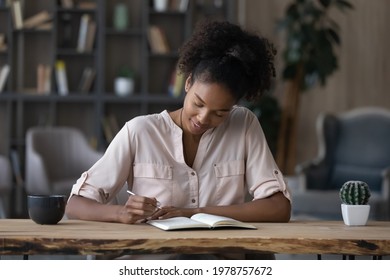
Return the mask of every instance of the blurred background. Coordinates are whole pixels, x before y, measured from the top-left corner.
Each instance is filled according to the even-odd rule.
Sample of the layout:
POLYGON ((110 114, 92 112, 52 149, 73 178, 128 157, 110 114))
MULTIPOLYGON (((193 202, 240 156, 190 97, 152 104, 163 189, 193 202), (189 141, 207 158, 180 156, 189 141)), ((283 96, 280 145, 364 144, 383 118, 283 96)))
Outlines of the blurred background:
MULTIPOLYGON (((72 127, 81 131, 92 150, 102 153, 121 126, 128 120, 138 115, 179 108, 183 99, 183 80, 175 71, 178 48, 190 35, 198 21, 208 18, 232 21, 267 37, 277 48, 276 67, 277 73, 272 90, 257 104, 245 104, 257 114, 265 132, 273 154, 294 191, 302 188, 306 179, 297 173, 297 166, 311 160, 324 152, 316 127, 320 115, 330 113, 338 116, 356 109, 376 107, 387 112, 390 108, 389 80, 390 64, 390 40, 385 35, 389 22, 390 3, 386 0, 367 1, 363 0, 239 0, 142 1, 138 0, 92 1, 71 0, 48 1, 1 0, 0 8, 0 153, 4 159, 0 186, 4 217, 19 217, 25 215, 23 193, 34 192, 34 184, 47 184, 46 192, 53 192, 55 187, 75 179, 76 174, 62 174, 60 170, 43 170, 49 166, 41 152, 28 147, 27 132, 37 127, 72 127), (36 156, 42 165, 39 171, 36 162, 28 171, 28 149, 32 149, 30 158, 36 156), (33 176, 44 176, 46 181, 38 180, 33 176), (309 53, 315 56, 306 61, 309 53)), ((388 180, 374 188, 388 205, 388 180), (383 184, 387 184, 387 190, 382 190, 383 184)), ((304 217, 317 218, 336 217, 324 215, 316 216, 306 212, 304 217)), ((382 170, 388 170, 388 161, 382 159, 382 170)), ((338 201, 333 191, 332 201, 338 201)), ((330 187, 334 192, 339 185, 330 187)), ((57 162, 52 156, 49 162, 57 162)))

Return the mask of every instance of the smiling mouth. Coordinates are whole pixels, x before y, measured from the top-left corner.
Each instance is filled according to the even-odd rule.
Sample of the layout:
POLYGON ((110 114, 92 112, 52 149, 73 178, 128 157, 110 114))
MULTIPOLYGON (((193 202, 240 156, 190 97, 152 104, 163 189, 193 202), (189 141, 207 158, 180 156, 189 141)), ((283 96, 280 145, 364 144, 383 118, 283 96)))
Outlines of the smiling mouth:
POLYGON ((206 131, 208 128, 208 126, 205 126, 193 121, 191 121, 195 130, 195 131, 199 132, 200 131, 206 131))

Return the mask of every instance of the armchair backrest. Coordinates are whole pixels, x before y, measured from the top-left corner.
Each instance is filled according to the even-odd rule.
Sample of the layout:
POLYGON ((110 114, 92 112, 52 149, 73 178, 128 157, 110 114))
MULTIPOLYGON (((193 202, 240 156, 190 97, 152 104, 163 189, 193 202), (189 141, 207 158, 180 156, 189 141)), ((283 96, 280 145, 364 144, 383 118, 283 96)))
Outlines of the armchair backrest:
POLYGON ((88 144, 85 138, 79 130, 68 127, 36 127, 29 130, 27 134, 27 141, 31 141, 31 148, 40 155, 43 160, 50 179, 54 180, 68 178, 77 175, 79 175, 80 169, 79 163, 81 162, 80 157, 83 157, 83 151, 87 148, 88 150, 88 144))
POLYGON ((381 191, 382 177, 383 170, 390 167, 390 111, 378 108, 364 108, 354 110, 337 116, 333 115, 325 115, 322 120, 323 138, 325 145, 325 160, 329 166, 328 186, 333 189, 339 189, 342 184, 349 180, 361 180, 367 182, 373 191, 381 191))
MULTIPOLYGON (((82 172, 87 170, 103 155, 94 150, 90 147, 86 138, 79 129, 68 127, 32 127, 27 131, 26 138, 26 188, 29 193, 50 193, 50 188, 56 183, 63 181, 75 180, 80 176, 82 172)), ((71 185, 69 184, 69 190, 71 185)))

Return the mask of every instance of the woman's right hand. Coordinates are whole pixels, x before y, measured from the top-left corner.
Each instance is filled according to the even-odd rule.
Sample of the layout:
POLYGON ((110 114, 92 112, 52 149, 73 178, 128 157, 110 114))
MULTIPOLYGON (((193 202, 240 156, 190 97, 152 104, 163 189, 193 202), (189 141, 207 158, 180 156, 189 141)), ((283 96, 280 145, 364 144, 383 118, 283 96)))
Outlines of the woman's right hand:
POLYGON ((125 205, 121 206, 119 210, 118 217, 119 222, 129 224, 131 224, 144 221, 159 209, 157 206, 157 201, 155 198, 151 198, 142 196, 134 195, 130 195, 125 205))

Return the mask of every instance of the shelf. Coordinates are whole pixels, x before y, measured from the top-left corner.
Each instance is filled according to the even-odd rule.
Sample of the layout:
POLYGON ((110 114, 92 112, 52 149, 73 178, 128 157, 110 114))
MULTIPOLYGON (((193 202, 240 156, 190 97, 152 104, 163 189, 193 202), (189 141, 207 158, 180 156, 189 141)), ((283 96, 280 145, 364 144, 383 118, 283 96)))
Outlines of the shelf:
POLYGON ((174 16, 179 17, 184 17, 188 14, 186 12, 176 11, 169 10, 164 12, 160 12, 152 10, 150 10, 149 13, 150 17, 151 16, 157 17, 155 16, 164 17, 170 17, 174 16))
POLYGON ((106 28, 105 30, 105 34, 108 36, 126 36, 124 37, 132 36, 136 37, 145 35, 144 34, 144 32, 142 30, 134 28, 134 29, 121 30, 117 30, 113 28, 106 28))
POLYGON ((59 14, 64 13, 70 13, 79 14, 88 13, 92 14, 97 12, 97 9, 83 9, 75 7, 76 8, 59 8, 61 7, 57 8, 57 11, 59 14))
POLYGON ((57 55, 60 56, 93 56, 97 55, 96 51, 84 52, 79 52, 75 49, 72 49, 60 48, 58 49, 57 50, 57 55))
POLYGON ((101 121, 105 116, 112 115, 116 118, 120 126, 136 116, 181 108, 185 94, 175 99, 168 94, 168 88, 172 73, 177 63, 179 46, 190 36, 196 22, 202 12, 194 5, 196 1, 191 1, 186 12, 175 11, 157 12, 150 8, 150 1, 140 0, 122 0, 128 13, 128 23, 124 30, 114 29, 115 7, 117 1, 96 0, 96 9, 62 8, 59 1, 45 0, 24 1, 24 14, 25 19, 45 9, 53 14, 53 29, 47 30, 21 29, 15 31, 10 8, 0 7, 0 33, 6 34, 7 44, 7 51, 0 52, 0 65, 9 64, 11 69, 5 89, 0 95, 0 133, 3 137, 0 141, 0 154, 8 154, 11 149, 18 149, 23 164, 25 137, 26 132, 30 127, 47 125, 58 126, 63 125, 77 127, 90 139, 95 139, 99 149, 104 150, 107 146, 101 121), (96 24, 96 30, 92 50, 85 52, 77 51, 81 17, 87 13, 96 24), (157 25, 165 31, 171 52, 164 54, 151 53, 147 33, 150 25, 157 25), (114 81, 123 67, 130 69, 134 73, 135 85, 134 94, 123 97, 115 96, 114 81), (51 70, 50 87, 48 94, 40 95, 28 92, 37 90, 37 64, 47 64, 51 70), (65 96, 59 95, 56 77, 55 64, 58 59, 65 60, 69 94, 65 96), (95 75, 88 93, 79 92, 82 73, 87 66, 95 70, 95 75))

